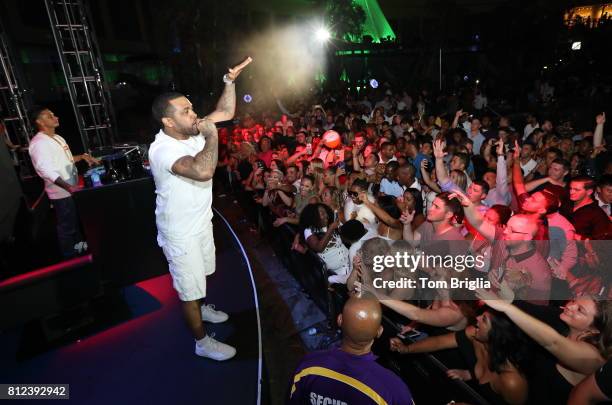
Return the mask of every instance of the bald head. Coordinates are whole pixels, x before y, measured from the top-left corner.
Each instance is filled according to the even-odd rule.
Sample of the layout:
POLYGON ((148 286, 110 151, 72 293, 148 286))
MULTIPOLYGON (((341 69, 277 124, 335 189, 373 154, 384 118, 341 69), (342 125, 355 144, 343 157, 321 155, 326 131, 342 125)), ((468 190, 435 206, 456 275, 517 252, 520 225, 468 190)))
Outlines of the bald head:
POLYGON ((361 345, 366 346, 371 344, 375 338, 379 336, 382 331, 381 323, 382 315, 382 310, 379 301, 371 295, 360 298, 352 297, 346 302, 339 322, 343 333, 343 339, 348 340, 353 345, 361 345))

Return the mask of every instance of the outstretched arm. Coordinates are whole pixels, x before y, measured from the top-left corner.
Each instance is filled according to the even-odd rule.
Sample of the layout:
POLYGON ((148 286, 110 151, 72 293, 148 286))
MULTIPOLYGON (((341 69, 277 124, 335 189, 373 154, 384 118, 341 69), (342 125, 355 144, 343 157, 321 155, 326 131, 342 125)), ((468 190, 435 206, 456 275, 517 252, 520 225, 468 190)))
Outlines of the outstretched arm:
POLYGON ((253 60, 249 57, 240 64, 231 69, 230 67, 228 74, 226 75, 228 80, 231 80, 231 83, 226 83, 224 90, 218 102, 215 110, 206 117, 213 122, 218 122, 230 120, 234 117, 236 104, 236 94, 234 81, 245 67, 253 60))
POLYGON ((399 300, 389 300, 384 299, 380 302, 398 313, 414 321, 432 326, 445 327, 452 325, 460 321, 463 316, 460 311, 447 307, 443 307, 436 309, 429 309, 421 308, 407 302, 399 300))
POLYGON ((557 358, 561 363, 575 371, 585 374, 590 374, 599 368, 605 362, 596 347, 584 341, 577 341, 566 337, 560 334, 552 327, 528 314, 509 302, 502 300, 492 292, 483 290, 477 290, 477 296, 486 303, 485 304, 494 309, 504 313, 523 331, 557 358))
POLYGON ((601 114, 597 115, 596 120, 596 127, 594 132, 593 141, 593 147, 596 148, 602 145, 603 141, 603 130, 606 119, 605 116, 605 111, 601 114))
POLYGON ((450 181, 450 178, 447 171, 445 166, 444 159, 446 152, 444 152, 445 144, 442 140, 438 139, 439 140, 434 141, 433 147, 434 151, 435 163, 435 167, 438 184, 442 185, 450 181))
POLYGON ((522 169, 520 165, 520 151, 517 140, 515 142, 514 157, 513 161, 512 174, 512 180, 515 191, 517 196, 519 196, 527 192, 524 182, 523 176, 522 169))
POLYGON ((494 241, 496 230, 495 226, 485 221, 481 213, 476 210, 473 204, 465 194, 460 191, 456 190, 448 197, 451 198, 457 198, 463 206, 465 216, 469 222, 483 237, 489 241, 494 241))

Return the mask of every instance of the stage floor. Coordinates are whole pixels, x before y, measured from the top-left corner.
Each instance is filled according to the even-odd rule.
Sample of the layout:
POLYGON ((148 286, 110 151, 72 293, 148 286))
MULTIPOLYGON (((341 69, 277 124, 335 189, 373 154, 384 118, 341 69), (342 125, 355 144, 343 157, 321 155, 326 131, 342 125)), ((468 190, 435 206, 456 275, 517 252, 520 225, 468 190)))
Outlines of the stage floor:
POLYGON ((131 316, 122 322, 49 351, 19 359, 15 356, 23 345, 21 331, 13 331, 0 334, 0 383, 29 383, 70 384, 70 403, 81 404, 259 404, 261 399, 262 361, 261 330, 254 284, 250 267, 241 247, 225 222, 216 214, 214 221, 215 240, 217 252, 217 271, 208 280, 208 302, 229 314, 230 318, 226 323, 214 325, 207 324, 208 332, 214 332, 219 340, 237 347, 237 357, 225 362, 217 362, 194 355, 194 343, 183 321, 179 302, 173 289, 170 276, 166 275, 138 283, 124 289, 124 297, 131 316))

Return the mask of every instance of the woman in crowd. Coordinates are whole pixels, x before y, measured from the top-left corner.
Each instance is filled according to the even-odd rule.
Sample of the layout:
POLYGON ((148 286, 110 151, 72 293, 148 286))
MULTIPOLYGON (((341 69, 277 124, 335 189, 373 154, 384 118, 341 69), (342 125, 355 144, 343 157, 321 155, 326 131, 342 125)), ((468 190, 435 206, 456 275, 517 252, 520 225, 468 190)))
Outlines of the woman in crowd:
POLYGON ((538 404, 547 403, 562 404, 566 403, 572 387, 602 366, 612 353, 612 302, 583 297, 568 302, 558 317, 562 324, 558 331, 552 325, 560 324, 554 317, 555 308, 547 307, 545 312, 547 320, 543 321, 514 305, 508 300, 503 300, 491 291, 479 290, 477 294, 487 306, 504 314, 522 330, 554 357, 543 355, 538 356, 533 375, 530 380, 532 384, 529 403, 538 404))
POLYGON ((489 309, 476 318, 476 325, 454 333, 426 338, 412 344, 405 344, 398 338, 392 338, 390 342, 390 350, 402 353, 423 353, 455 348, 459 350, 466 364, 466 369, 454 369, 447 372, 449 377, 466 381, 475 380, 478 392, 493 404, 523 404, 527 402, 529 388, 527 376, 530 354, 528 341, 525 335, 502 313, 489 309))
POLYGON ((344 284, 349 274, 348 250, 342 242, 337 230, 340 222, 339 219, 334 220, 334 216, 332 211, 327 205, 320 203, 307 205, 300 215, 300 228, 303 233, 303 237, 309 249, 316 253, 326 265, 327 270, 334 274, 328 278, 330 283, 337 283, 344 284))

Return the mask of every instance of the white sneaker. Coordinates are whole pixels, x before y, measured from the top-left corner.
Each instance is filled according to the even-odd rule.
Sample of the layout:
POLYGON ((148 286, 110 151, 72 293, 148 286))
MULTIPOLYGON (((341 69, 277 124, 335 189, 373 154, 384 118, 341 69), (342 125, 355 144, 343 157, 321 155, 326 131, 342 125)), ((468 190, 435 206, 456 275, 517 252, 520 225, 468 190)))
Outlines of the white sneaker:
POLYGON ((219 310, 215 310, 215 306, 211 304, 207 305, 201 306, 201 313, 203 321, 207 321, 213 323, 220 323, 224 322, 229 318, 227 314, 219 310))
POLYGON ((211 332, 211 334, 204 337, 203 339, 196 341, 195 350, 196 355, 213 359, 218 361, 222 361, 227 360, 235 356, 236 352, 235 348, 231 346, 218 341, 214 339, 215 334, 211 332))

